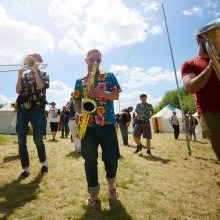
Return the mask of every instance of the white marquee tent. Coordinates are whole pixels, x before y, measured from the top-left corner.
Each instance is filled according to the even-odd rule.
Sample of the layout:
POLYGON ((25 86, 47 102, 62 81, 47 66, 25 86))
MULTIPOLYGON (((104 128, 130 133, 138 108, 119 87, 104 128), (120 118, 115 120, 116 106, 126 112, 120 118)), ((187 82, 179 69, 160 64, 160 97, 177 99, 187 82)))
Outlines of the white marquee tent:
POLYGON ((169 133, 173 132, 173 128, 170 123, 169 120, 169 118, 173 115, 173 111, 175 111, 180 125, 180 132, 184 131, 183 130, 182 113, 180 109, 176 108, 175 107, 171 105, 168 105, 166 106, 152 117, 152 122, 154 133, 169 133))
MULTIPOLYGON (((5 134, 16 134, 16 113, 15 113, 13 108, 11 108, 10 103, 9 103, 1 108, 0 109, 0 133, 5 134)), ((50 125, 49 120, 48 120, 47 127, 47 134, 49 134, 51 133, 50 129, 50 125)), ((46 106, 46 110, 49 110, 49 106, 46 106)), ((48 115, 48 119, 51 117, 50 116, 50 115, 48 115)))
POLYGON ((3 106, 0 110, 0 133, 7 134, 15 134, 16 132, 15 127, 15 123, 12 122, 15 120, 16 114, 13 110, 15 109, 11 108, 10 103, 6 104, 8 105, 3 106))
POLYGON ((193 115, 197 120, 198 121, 198 125, 196 126, 195 131, 197 139, 202 140, 203 138, 202 134, 202 130, 199 119, 198 118, 198 114, 196 111, 193 115))

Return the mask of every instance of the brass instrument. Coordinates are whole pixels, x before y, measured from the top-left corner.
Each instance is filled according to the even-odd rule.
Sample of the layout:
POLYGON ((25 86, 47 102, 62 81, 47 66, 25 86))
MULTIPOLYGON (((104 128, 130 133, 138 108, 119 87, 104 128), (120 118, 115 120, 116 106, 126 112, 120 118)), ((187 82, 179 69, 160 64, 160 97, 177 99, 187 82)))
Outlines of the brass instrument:
POLYGON ((201 35, 207 40, 206 44, 206 48, 210 58, 212 60, 214 69, 216 73, 219 80, 220 80, 220 62, 219 64, 220 58, 220 18, 209 23, 203 27, 198 30, 196 34, 200 34, 201 35))
MULTIPOLYGON (((25 57, 23 61, 23 64, 19 64, 5 65, 0 65, 0 67, 16 66, 20 66, 22 70, 23 67, 24 69, 25 70, 29 70, 27 69, 31 70, 37 66, 40 69, 45 69, 47 66, 47 64, 39 63, 34 61, 33 57, 30 55, 26 57, 25 57)), ((7 72, 18 71, 21 69, 14 69, 10 70, 0 70, 0 72, 7 72)))
POLYGON ((18 110, 18 103, 17 102, 13 103, 13 101, 10 105, 11 108, 14 108, 14 112, 17 112, 18 110))
POLYGON ((81 107, 82 113, 79 119, 78 126, 78 132, 77 137, 81 140, 82 140, 86 132, 87 127, 89 120, 91 112, 92 113, 97 109, 97 105, 95 101, 89 98, 88 99, 89 90, 93 88, 94 88, 94 84, 95 76, 97 69, 97 62, 94 62, 93 68, 89 76, 89 82, 84 91, 84 98, 82 102, 81 107))

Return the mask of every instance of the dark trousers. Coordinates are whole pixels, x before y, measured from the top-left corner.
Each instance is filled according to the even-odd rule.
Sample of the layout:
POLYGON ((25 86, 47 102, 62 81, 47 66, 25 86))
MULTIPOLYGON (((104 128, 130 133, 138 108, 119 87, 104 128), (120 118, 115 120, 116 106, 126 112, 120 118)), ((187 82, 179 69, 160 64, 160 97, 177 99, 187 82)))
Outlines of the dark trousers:
POLYGON ((178 139, 179 135, 179 125, 173 125, 174 133, 174 138, 177 139, 178 139))
POLYGON ((97 163, 98 156, 98 147, 100 143, 102 150, 102 160, 105 166, 106 176, 108 178, 115 178, 117 170, 119 154, 119 149, 117 136, 116 131, 114 125, 105 125, 107 126, 95 127, 87 127, 86 133, 84 137, 81 142, 81 147, 82 155, 85 161, 85 168, 86 176, 88 187, 95 187, 99 185, 98 180, 98 166, 97 168, 98 162, 97 163))
POLYGON ((31 122, 33 127, 33 139, 35 144, 37 148, 38 155, 40 162, 42 162, 46 161, 46 157, 45 146, 43 140, 43 138, 45 130, 46 125, 45 124, 45 114, 43 109, 39 108, 35 108, 31 109, 21 109, 17 112, 17 116, 16 131, 18 135, 18 139, 19 151, 21 162, 22 168, 25 168, 29 166, 29 156, 26 141, 27 143, 28 126, 29 122, 31 122))
POLYGON ((65 137, 67 137, 69 133, 69 126, 68 125, 69 121, 67 120, 62 120, 61 129, 61 136, 64 137, 64 133, 65 133, 65 137))
POLYGON ((121 131, 122 138, 124 145, 127 145, 128 143, 128 128, 126 124, 127 123, 119 122, 119 126, 121 131))

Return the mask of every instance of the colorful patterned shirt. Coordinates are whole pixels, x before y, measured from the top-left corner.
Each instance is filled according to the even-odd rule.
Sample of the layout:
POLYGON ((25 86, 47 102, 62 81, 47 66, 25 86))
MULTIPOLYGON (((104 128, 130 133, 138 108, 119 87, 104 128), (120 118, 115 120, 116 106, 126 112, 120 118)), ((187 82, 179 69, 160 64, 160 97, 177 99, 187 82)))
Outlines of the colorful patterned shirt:
MULTIPOLYGON (((116 119, 115 117, 113 101, 112 100, 108 100, 104 98, 97 98, 93 101, 95 101, 97 105, 97 107, 96 111, 90 114, 90 117, 88 125, 93 127, 104 126, 108 124, 114 124, 116 123, 116 119)), ((100 88, 98 89, 102 91, 115 92, 113 91, 121 92, 121 89, 119 84, 118 83, 116 78, 113 73, 99 72, 95 74, 94 87, 95 88, 100 88)), ((83 99, 84 97, 84 91, 89 81, 88 74, 87 75, 77 80, 75 86, 74 97, 76 100, 83 99)))
POLYGON ((25 102, 29 102, 42 105, 46 105, 47 104, 46 97, 46 89, 49 88, 49 75, 45 72, 38 71, 38 73, 41 79, 45 85, 43 89, 41 90, 38 89, 37 86, 35 77, 33 72, 28 72, 30 73, 23 74, 21 82, 21 88, 22 86, 21 92, 19 96, 18 100, 21 104, 25 102))
POLYGON ((137 114, 139 120, 148 120, 150 115, 154 113, 154 110, 151 104, 147 103, 140 103, 138 104, 137 105, 135 111, 137 114))

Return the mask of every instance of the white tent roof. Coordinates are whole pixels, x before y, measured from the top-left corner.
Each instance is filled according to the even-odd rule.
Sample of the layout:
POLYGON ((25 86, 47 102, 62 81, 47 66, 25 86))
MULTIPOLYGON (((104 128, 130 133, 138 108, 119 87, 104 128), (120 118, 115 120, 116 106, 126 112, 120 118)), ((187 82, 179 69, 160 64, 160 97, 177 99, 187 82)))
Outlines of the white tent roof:
POLYGON ((0 133, 11 134, 12 134, 16 133, 15 129, 15 125, 13 123, 14 119, 15 121, 16 114, 16 112, 15 114, 13 107, 12 109, 9 102, 8 104, 1 108, 0 111, 0 133))
POLYGON ((1 113, 3 111, 10 112, 14 110, 11 106, 11 103, 9 103, 7 104, 1 108, 0 109, 1 113))
POLYGON ((159 112, 152 116, 152 118, 165 118, 169 119, 172 115, 172 112, 175 111, 177 116, 177 118, 181 118, 182 120, 182 113, 180 109, 176 108, 175 107, 171 105, 168 105, 166 106, 161 110, 159 112))

